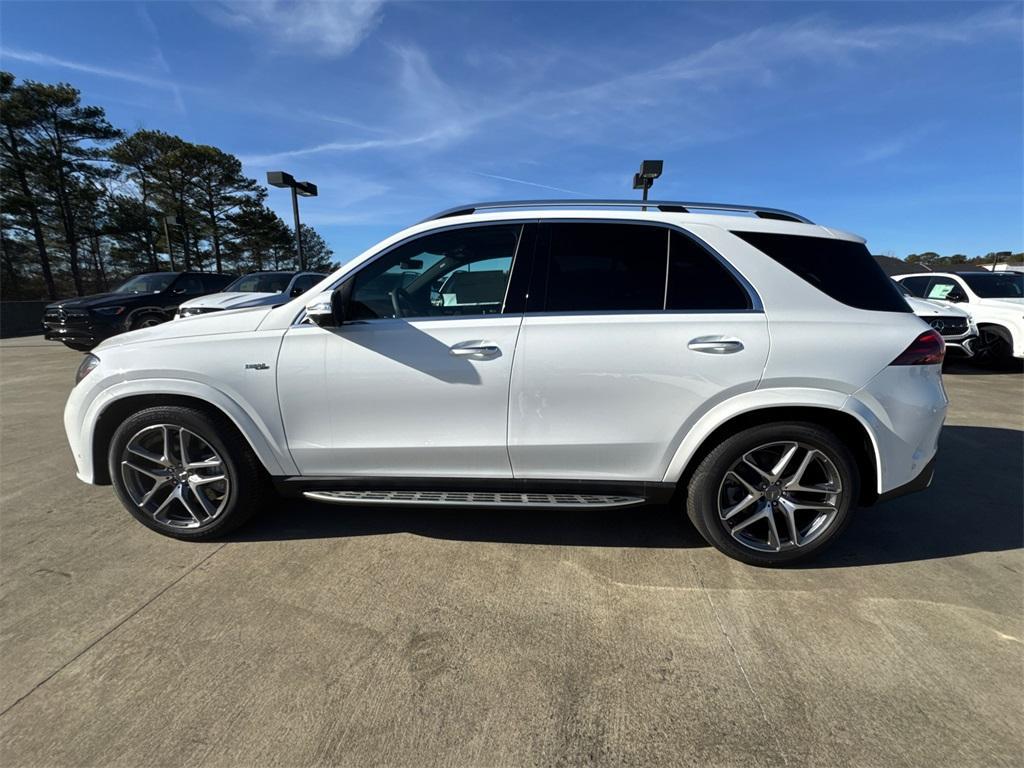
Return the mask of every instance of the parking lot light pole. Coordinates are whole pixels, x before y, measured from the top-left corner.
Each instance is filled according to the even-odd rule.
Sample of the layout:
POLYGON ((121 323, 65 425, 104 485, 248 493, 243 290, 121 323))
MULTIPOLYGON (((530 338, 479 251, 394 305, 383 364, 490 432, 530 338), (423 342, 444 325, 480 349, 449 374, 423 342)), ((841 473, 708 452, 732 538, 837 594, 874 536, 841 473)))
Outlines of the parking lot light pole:
POLYGON ((175 268, 172 242, 169 233, 169 225, 177 225, 177 217, 174 215, 165 215, 162 219, 166 239, 171 271, 175 271, 175 268))
POLYGON ((307 181, 296 181, 292 175, 282 171, 267 172, 267 183, 272 186, 282 188, 291 188, 291 193, 297 253, 300 270, 304 271, 307 268, 302 244, 298 200, 298 196, 309 197, 315 197, 319 193, 316 185, 307 181))
MULTIPOLYGON (((634 174, 633 183, 633 189, 642 189, 642 199, 645 203, 648 199, 648 192, 655 180, 662 174, 663 166, 663 161, 659 160, 643 160, 640 171, 634 174)), ((642 209, 646 211, 646 206, 642 209)))

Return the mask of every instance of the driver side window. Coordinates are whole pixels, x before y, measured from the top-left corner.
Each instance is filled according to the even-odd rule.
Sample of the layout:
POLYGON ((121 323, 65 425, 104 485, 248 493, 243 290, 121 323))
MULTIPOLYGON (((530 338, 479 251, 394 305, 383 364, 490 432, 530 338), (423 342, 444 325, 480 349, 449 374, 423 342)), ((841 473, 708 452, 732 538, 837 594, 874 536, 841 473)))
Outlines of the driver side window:
POLYGON ((953 302, 965 302, 968 298, 963 289, 953 280, 949 278, 933 278, 928 290, 927 299, 932 299, 943 300, 953 302))
POLYGON ((398 247, 366 266, 356 275, 351 300, 352 319, 394 318, 417 318, 497 314, 501 312, 513 260, 522 229, 521 224, 461 228, 430 234, 398 247))

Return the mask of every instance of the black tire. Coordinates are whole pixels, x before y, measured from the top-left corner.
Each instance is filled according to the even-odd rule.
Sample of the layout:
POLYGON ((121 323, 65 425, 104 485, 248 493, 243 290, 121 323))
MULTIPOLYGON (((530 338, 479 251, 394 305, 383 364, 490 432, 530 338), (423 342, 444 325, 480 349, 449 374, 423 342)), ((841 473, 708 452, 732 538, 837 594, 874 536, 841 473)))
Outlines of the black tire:
POLYGON ((167 318, 154 312, 145 312, 133 318, 130 325, 130 330, 137 330, 142 328, 151 327, 167 322, 167 318))
POLYGON ((1007 367, 1012 359, 1012 346, 1009 339, 1009 333, 1001 329, 994 329, 990 327, 981 327, 979 331, 979 336, 975 341, 971 348, 974 355, 971 361, 983 366, 996 368, 1007 367))
MULTIPOLYGON (((707 542, 730 557, 755 566, 778 566, 809 558, 819 553, 838 537, 849 523, 854 502, 859 494, 859 473, 855 459, 844 443, 831 431, 813 423, 795 422, 782 422, 749 428, 730 437, 714 448, 700 463, 689 480, 686 503, 687 515, 698 531, 707 542), (740 542, 730 534, 731 526, 720 517, 719 504, 725 478, 730 469, 750 451, 781 441, 792 441, 814 448, 826 457, 837 472, 842 489, 835 500, 836 513, 829 523, 804 545, 778 551, 761 551, 740 542)), ((784 532, 784 522, 777 515, 776 522, 780 532, 784 532)))
MULTIPOLYGON (((269 483, 263 467, 247 442, 227 418, 196 409, 177 406, 158 406, 143 410, 127 418, 119 427, 112 438, 108 455, 109 472, 116 494, 123 505, 139 522, 164 535, 185 540, 206 540, 218 538, 248 521, 268 496, 269 483), (157 425, 170 425, 181 428, 209 445, 219 456, 221 462, 216 471, 223 472, 229 483, 222 499, 223 506, 215 517, 196 527, 188 528, 164 523, 150 515, 134 501, 122 471, 122 462, 127 455, 126 448, 130 440, 147 428, 157 429, 157 425)), ((185 481, 170 480, 170 485, 180 484, 185 488, 185 481)), ((163 470, 151 463, 148 468, 163 470)), ((170 507, 177 507, 178 503, 172 502, 170 507)), ((160 502, 159 494, 153 503, 160 502)))
POLYGON ((66 347, 73 350, 81 352, 87 352, 94 348, 97 344, 87 343, 89 344, 83 343, 63 342, 66 347))

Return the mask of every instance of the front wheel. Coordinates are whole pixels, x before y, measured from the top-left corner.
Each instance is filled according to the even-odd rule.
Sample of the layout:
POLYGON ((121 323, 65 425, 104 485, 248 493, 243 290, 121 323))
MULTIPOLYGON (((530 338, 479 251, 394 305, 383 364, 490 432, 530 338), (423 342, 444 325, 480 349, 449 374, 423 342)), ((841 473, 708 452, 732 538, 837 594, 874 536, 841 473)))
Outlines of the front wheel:
POLYGON ((123 422, 113 436, 108 457, 110 476, 118 497, 129 512, 143 524, 163 534, 181 539, 200 540, 215 538, 245 523, 258 508, 265 483, 262 468, 247 442, 225 418, 190 408, 174 406, 159 406, 140 411, 123 422))
POLYGON ((752 427, 728 438, 703 459, 690 480, 687 497, 687 515, 707 542, 729 556, 752 565, 769 566, 794 562, 820 552, 838 536, 849 522, 853 502, 858 496, 859 480, 856 462, 848 449, 833 432, 812 423, 791 422, 752 427))
POLYGON ((1012 348, 1008 333, 999 329, 982 327, 979 331, 979 335, 972 345, 973 361, 979 364, 997 367, 1007 365, 1012 358, 1012 348))

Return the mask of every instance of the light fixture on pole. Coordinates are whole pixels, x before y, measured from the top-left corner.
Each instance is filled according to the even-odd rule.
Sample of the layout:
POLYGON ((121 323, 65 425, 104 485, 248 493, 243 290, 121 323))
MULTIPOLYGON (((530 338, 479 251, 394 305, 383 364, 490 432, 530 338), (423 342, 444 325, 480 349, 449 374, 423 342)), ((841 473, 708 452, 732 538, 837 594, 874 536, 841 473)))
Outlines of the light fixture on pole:
POLYGON ((298 197, 314 197, 318 195, 317 185, 307 181, 296 181, 292 175, 282 171, 267 172, 267 183, 272 186, 280 188, 290 188, 291 192, 297 253, 299 261, 299 268, 304 271, 306 267, 305 257, 302 244, 298 202, 298 197))
POLYGON ((633 183, 633 189, 642 189, 642 199, 645 203, 648 199, 648 191, 653 184, 654 180, 658 178, 662 174, 663 166, 663 161, 659 160, 643 160, 641 166, 640 171, 634 174, 633 183))

